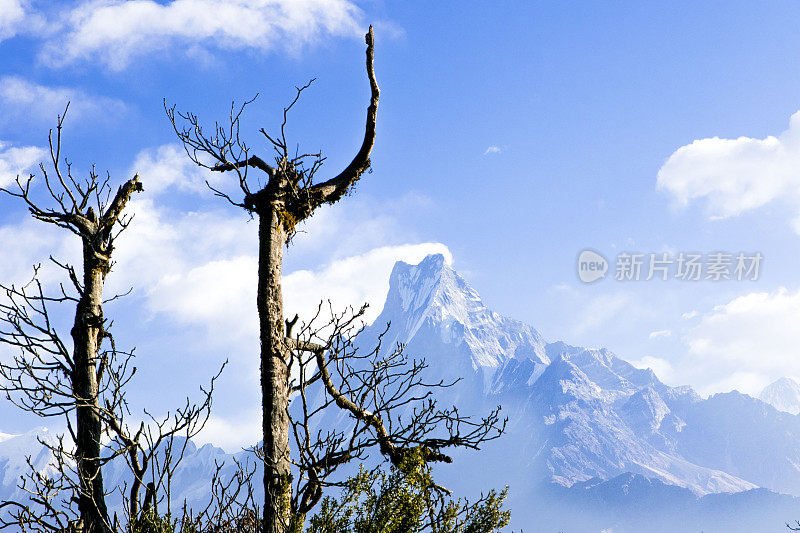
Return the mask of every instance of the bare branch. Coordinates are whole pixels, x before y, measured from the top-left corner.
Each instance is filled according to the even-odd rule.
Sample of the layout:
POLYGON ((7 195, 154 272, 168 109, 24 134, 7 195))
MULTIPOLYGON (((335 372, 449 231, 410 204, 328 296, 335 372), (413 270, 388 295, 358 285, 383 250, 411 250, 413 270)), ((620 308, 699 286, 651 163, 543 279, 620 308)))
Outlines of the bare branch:
POLYGON ((249 166, 263 171, 269 175, 273 175, 276 171, 257 156, 253 156, 243 161, 230 162, 224 163, 219 163, 210 169, 213 171, 219 172, 228 171, 249 166))
POLYGON ((336 177, 312 187, 310 192, 313 199, 320 203, 333 203, 339 200, 370 166, 370 155, 375 138, 377 110, 380 91, 375 76, 373 63, 374 57, 374 39, 371 25, 365 39, 367 44, 366 59, 366 66, 371 92, 370 104, 368 108, 364 138, 360 149, 349 165, 336 177))

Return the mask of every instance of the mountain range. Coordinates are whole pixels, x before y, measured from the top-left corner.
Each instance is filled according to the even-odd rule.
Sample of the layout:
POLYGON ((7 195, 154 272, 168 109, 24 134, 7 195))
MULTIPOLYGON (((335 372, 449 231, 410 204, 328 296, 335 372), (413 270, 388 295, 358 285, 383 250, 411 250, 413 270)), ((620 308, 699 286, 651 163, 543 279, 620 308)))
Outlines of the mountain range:
MULTIPOLYGON (((702 398, 689 387, 673 387, 663 384, 651 369, 639 369, 607 350, 546 341, 535 328, 490 310, 472 287, 439 255, 428 256, 416 266, 399 261, 392 270, 387 298, 380 316, 364 331, 361 342, 370 343, 391 323, 383 342, 386 347, 404 343, 407 354, 426 357, 431 379, 462 379, 436 397, 441 405, 456 404, 462 411, 483 414, 498 404, 509 421, 507 434, 478 451, 458 452, 454 464, 437 468, 437 477, 457 494, 474 495, 489 488, 509 486, 513 529, 528 531, 664 532, 785 531, 785 523, 800 517, 800 389, 796 382, 782 379, 766 388, 759 399, 733 392, 702 398)), ((181 473, 173 483, 176 498, 200 501, 215 461, 231 460, 231 455, 210 445, 198 447, 189 442, 181 473)), ((24 466, 24 454, 35 456, 36 466, 47 469, 47 458, 38 456, 37 437, 48 434, 43 428, 25 435, 0 437, 0 499, 15 497, 13 481, 24 466)), ((105 477, 110 483, 123 475, 121 468, 112 465, 105 477)))

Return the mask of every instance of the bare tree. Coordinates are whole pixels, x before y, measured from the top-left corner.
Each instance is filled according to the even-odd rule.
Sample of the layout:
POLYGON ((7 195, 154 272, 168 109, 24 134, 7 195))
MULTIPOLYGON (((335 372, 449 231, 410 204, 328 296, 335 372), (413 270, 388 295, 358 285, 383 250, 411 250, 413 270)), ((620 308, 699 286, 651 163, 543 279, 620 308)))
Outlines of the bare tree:
POLYGON ((218 172, 232 172, 237 176, 238 190, 235 194, 210 186, 217 195, 258 218, 259 248, 257 303, 260 326, 260 355, 262 395, 264 483, 265 494, 263 533, 282 533, 298 527, 292 516, 305 514, 319 499, 326 477, 339 465, 361 455, 370 447, 376 447, 392 462, 398 463, 409 447, 423 447, 426 461, 445 461, 449 459, 441 450, 449 446, 473 446, 503 430, 496 414, 466 429, 468 421, 454 410, 440 411, 430 403, 416 411, 409 425, 401 426, 400 420, 386 415, 422 398, 414 395, 424 384, 419 376, 425 364, 415 363, 409 369, 400 351, 379 362, 378 352, 371 353, 375 368, 356 371, 347 365, 354 355, 346 335, 351 321, 334 316, 334 336, 320 339, 300 339, 291 337, 291 323, 285 323, 281 280, 284 249, 299 223, 309 218, 319 206, 335 203, 348 193, 370 165, 370 154, 374 143, 379 92, 373 67, 374 47, 372 27, 366 35, 366 66, 370 92, 363 143, 350 164, 335 177, 318 182, 315 178, 324 160, 321 153, 292 152, 286 139, 287 115, 311 82, 296 89, 295 99, 284 109, 279 136, 259 130, 274 153, 274 164, 252 153, 249 146, 240 138, 240 117, 251 100, 238 107, 233 104, 227 124, 216 123, 213 132, 207 135, 195 114, 178 112, 164 105, 168 116, 189 157, 199 166, 218 172), (308 382, 321 382, 330 399, 322 408, 341 408, 357 422, 349 436, 334 434, 320 442, 311 437, 308 420, 291 421, 289 410, 291 392, 303 393, 308 382), (301 367, 301 383, 290 384, 291 364, 301 367), (427 435, 438 427, 445 427, 447 435, 439 440, 427 435), (290 434, 294 432, 299 456, 290 457, 290 434), (264 186, 250 176, 251 168, 265 178, 264 186), (300 471, 294 492, 292 469, 293 463, 300 471), (368 398, 359 398, 374 386, 379 388, 368 398), (315 364, 317 373, 309 371, 315 364))
POLYGON ((102 424, 99 412, 98 375, 101 370, 101 344, 107 336, 103 314, 103 288, 112 264, 111 258, 116 237, 127 227, 129 220, 122 213, 133 193, 143 190, 138 174, 124 183, 112 198, 108 177, 102 179, 92 170, 86 180, 75 180, 68 162, 65 169, 61 166, 61 133, 66 112, 58 118, 55 140, 51 129, 49 139, 52 175, 42 163, 40 169, 51 201, 48 207, 33 200, 31 189, 33 174, 25 180, 16 179, 17 189, 1 190, 24 201, 33 217, 72 232, 81 239, 83 250, 83 268, 80 279, 72 266, 63 265, 79 297, 69 296, 63 289, 60 297, 48 298, 42 292, 40 283, 36 282, 37 292, 33 294, 11 287, 6 291, 12 303, 3 308, 10 330, 4 331, 0 338, 4 342, 21 349, 21 356, 2 370, 11 390, 23 393, 23 407, 45 416, 75 410, 75 427, 70 429, 74 440, 80 489, 78 505, 86 532, 107 532, 108 515, 104 497, 100 452, 102 424), (73 349, 71 354, 48 321, 47 303, 74 301, 76 310, 72 331, 73 349), (54 402, 51 395, 58 395, 59 400, 54 402), (54 359, 42 360, 50 355, 54 359))
POLYGON ((138 422, 132 422, 125 391, 136 370, 132 363, 133 351, 118 350, 111 332, 111 321, 103 315, 104 304, 121 296, 103 297, 104 282, 111 269, 115 241, 132 220, 122 213, 133 194, 143 190, 138 174, 123 184, 112 197, 109 176, 101 178, 93 169, 85 179, 74 178, 70 164, 61 158, 63 121, 66 113, 58 117, 56 132, 49 132, 50 166, 40 165, 44 187, 35 187, 34 175, 16 179, 16 188, 0 190, 23 201, 34 218, 72 232, 82 240, 82 270, 50 256, 51 263, 65 272, 70 282, 60 285, 55 295, 47 295, 36 265, 32 281, 21 286, 0 284, 0 341, 17 352, 10 360, 0 362, 0 390, 19 408, 42 417, 60 417, 65 421, 70 438, 59 437, 56 441, 39 441, 52 455, 55 474, 38 472, 29 459, 30 470, 18 487, 29 496, 28 502, 10 501, 0 503, 6 513, 0 519, 0 528, 13 527, 26 531, 59 532, 71 529, 85 533, 104 533, 131 526, 164 499, 169 510, 172 476, 185 452, 187 441, 201 430, 210 413, 215 377, 197 405, 187 399, 183 406, 157 419, 146 411, 138 422), (104 487, 102 466, 118 458, 127 462, 131 474, 124 487, 104 487), (125 525, 109 513, 105 498, 114 490, 123 491, 125 525), (71 351, 57 327, 59 312, 74 311, 71 351), (43 191, 44 201, 35 195, 43 191))

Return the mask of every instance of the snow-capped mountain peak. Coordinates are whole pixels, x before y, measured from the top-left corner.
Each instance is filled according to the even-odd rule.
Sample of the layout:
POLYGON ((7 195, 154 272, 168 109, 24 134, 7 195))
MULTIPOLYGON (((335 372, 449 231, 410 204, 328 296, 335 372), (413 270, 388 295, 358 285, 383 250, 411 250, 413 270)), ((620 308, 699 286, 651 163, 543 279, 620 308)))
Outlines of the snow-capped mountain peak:
MULTIPOLYGON (((434 313, 441 321, 457 321, 461 323, 467 322, 470 316, 491 311, 486 308, 477 292, 445 262, 442 254, 427 255, 418 265, 410 265, 404 262, 397 262, 393 269, 390 280, 390 288, 385 308, 391 306, 394 311, 398 311, 407 317, 419 319, 434 313)), ((408 332, 413 336, 414 330, 408 332)))
POLYGON ((780 411, 796 414, 800 413, 800 385, 793 378, 783 377, 766 386, 759 395, 759 399, 771 405, 780 411))
POLYGON ((455 365, 482 371, 485 386, 490 386, 492 376, 511 359, 534 362, 531 372, 540 373, 549 361, 541 335, 535 329, 516 320, 501 316, 488 308, 474 289, 447 263, 441 253, 428 256, 417 265, 410 265, 404 262, 396 263, 391 274, 389 291, 382 313, 373 324, 380 330, 388 323, 392 324, 387 345, 414 343, 406 349, 413 355, 425 355, 430 346, 445 344, 448 348, 446 356, 455 365))

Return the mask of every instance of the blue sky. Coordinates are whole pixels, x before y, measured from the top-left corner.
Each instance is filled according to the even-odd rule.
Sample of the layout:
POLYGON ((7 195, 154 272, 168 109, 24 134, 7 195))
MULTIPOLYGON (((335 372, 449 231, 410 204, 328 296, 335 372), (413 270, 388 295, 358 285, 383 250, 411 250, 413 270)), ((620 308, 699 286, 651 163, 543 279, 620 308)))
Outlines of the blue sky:
MULTIPOLYGON (((355 195, 316 216, 286 253, 287 307, 304 311, 321 295, 332 295, 341 305, 370 300, 377 315, 393 260, 417 260, 430 251, 449 251, 455 264, 496 311, 531 323, 548 339, 609 348, 636 364, 652 366, 667 384, 690 384, 705 394, 737 388, 752 394, 782 375, 800 376, 800 228, 800 119, 790 128, 790 117, 800 109, 800 6, 793 2, 582 3, 578 2, 404 2, 335 0, 213 1, 208 0, 47 2, 0 0, 0 180, 4 183, 42 158, 47 132, 68 99, 72 102, 65 133, 65 150, 79 174, 95 164, 120 181, 139 171, 146 188, 132 208, 138 216, 124 239, 108 290, 136 287, 129 299, 112 307, 120 338, 137 348, 141 368, 134 399, 165 404, 193 391, 223 359, 230 358, 208 438, 231 447, 253 439, 245 430, 258 415, 254 323, 250 318, 256 228, 204 189, 204 177, 183 155, 164 115, 162 100, 198 114, 207 124, 224 117, 231 102, 260 95, 245 117, 246 134, 257 147, 257 128, 275 129, 296 85, 317 78, 290 116, 289 136, 307 150, 321 149, 328 157, 323 172, 334 173, 349 161, 360 142, 368 93, 363 63, 365 27, 375 24, 377 78, 382 89, 372 173, 360 182, 355 195), (602 281, 586 286, 576 276, 575 258, 585 247, 597 250, 613 261, 618 252, 762 252, 762 276, 756 282, 602 281)), ((53 249, 70 258, 76 243, 29 220, 17 201, 0 196, 0 245, 6 258, 0 266, 3 281, 20 279, 53 249)), ((22 431, 33 422, 3 408, 0 430, 22 431)))

